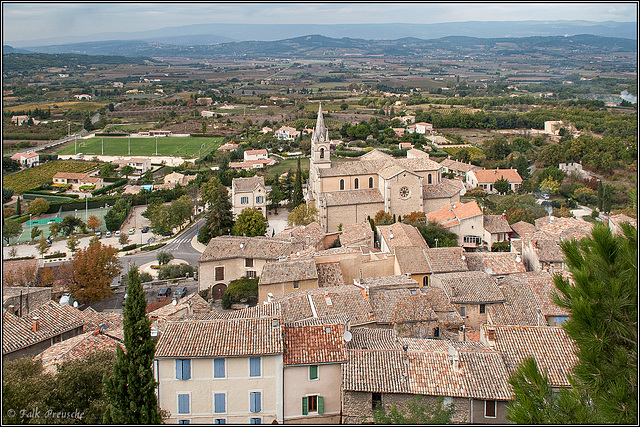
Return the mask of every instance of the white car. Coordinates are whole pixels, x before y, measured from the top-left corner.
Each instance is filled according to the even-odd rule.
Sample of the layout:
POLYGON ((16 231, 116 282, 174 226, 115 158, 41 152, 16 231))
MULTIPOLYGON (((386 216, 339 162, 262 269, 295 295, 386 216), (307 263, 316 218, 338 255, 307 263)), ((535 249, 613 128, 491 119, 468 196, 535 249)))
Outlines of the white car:
POLYGON ((111 231, 107 231, 105 236, 108 238, 109 237, 111 237, 111 231))
POLYGON ((117 231, 115 231, 114 235, 115 237, 119 237, 121 233, 118 229, 117 231))

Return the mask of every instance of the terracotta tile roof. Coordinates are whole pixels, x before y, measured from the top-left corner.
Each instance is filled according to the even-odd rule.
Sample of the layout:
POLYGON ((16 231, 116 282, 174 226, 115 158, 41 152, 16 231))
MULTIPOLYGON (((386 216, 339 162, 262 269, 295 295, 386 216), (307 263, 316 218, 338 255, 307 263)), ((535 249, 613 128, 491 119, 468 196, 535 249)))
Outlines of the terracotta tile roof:
MULTIPOLYGON (((332 163, 331 168, 321 169, 319 171, 321 177, 379 174, 387 168, 396 166, 411 172, 428 171, 436 171, 440 169, 440 165, 427 157, 402 158, 398 159, 374 149, 368 153, 365 154, 355 161, 337 162, 332 163)), ((388 176, 390 173, 395 174, 391 170, 387 170, 384 176, 388 176)))
POLYGON ((434 312, 430 307, 431 299, 417 290, 413 293, 408 289, 394 289, 392 290, 377 290, 370 294, 370 301, 378 323, 384 323, 391 324, 409 322, 415 322, 436 321, 437 318, 434 312))
POLYGON ((453 303, 470 303, 499 302, 505 300, 504 296, 500 290, 496 280, 484 272, 476 271, 470 271, 466 272, 461 272, 447 273, 432 275, 431 279, 434 286, 443 287, 453 303))
POLYGON ((361 287, 369 287, 371 290, 405 288, 416 288, 420 286, 414 279, 405 275, 393 275, 391 276, 381 276, 358 279, 361 287))
POLYGON ((508 222, 506 218, 502 215, 484 215, 483 220, 484 229, 492 234, 499 233, 510 233, 513 231, 508 222))
POLYGON ((58 172, 51 178, 54 179, 76 179, 81 180, 86 178, 90 175, 88 173, 84 173, 62 172, 58 172))
POLYGON ((525 272, 526 269, 521 257, 516 252, 470 252, 465 255, 469 270, 483 271, 491 275, 501 275, 514 273, 525 272))
POLYGON ((367 296, 364 295, 364 291, 353 285, 344 285, 325 288, 302 290, 275 297, 275 301, 281 304, 283 321, 292 322, 305 319, 335 315, 346 315, 349 319, 351 325, 359 325, 376 322, 375 317, 367 296))
POLYGON ((392 252, 397 247, 406 247, 411 246, 428 249, 428 245, 417 228, 411 225, 400 222, 397 222, 391 225, 380 225, 376 227, 380 235, 386 242, 392 252), (393 238, 390 237, 392 233, 393 238))
POLYGON ((340 236, 340 242, 342 246, 348 246, 352 244, 359 244, 368 243, 372 242, 373 238, 373 231, 369 223, 365 221, 365 222, 354 224, 348 225, 343 227, 342 232, 340 236))
POLYGON ((287 228, 273 236, 283 240, 294 241, 300 243, 307 244, 307 240, 310 246, 316 247, 323 239, 326 235, 319 223, 313 222, 305 226, 296 226, 287 228))
POLYGON ((316 262, 316 267, 318 279, 318 286, 322 287, 341 286, 345 284, 340 264, 337 260, 336 262, 328 262, 322 263, 316 262))
POLYGON ((439 164, 443 167, 445 167, 449 170, 459 171, 464 173, 468 172, 472 170, 477 170, 482 168, 475 165, 465 163, 450 159, 445 159, 439 164))
POLYGON ((303 243, 293 243, 278 239, 260 236, 256 237, 230 236, 219 236, 211 239, 205 250, 198 261, 203 262, 217 260, 239 258, 250 258, 271 260, 275 260, 282 256, 288 256, 292 252, 304 250, 303 243))
POLYGON ((488 170, 480 169, 472 171, 475 175, 478 182, 484 184, 489 183, 493 183, 498 180, 504 178, 510 183, 522 183, 522 179, 518 173, 516 169, 496 169, 488 170))
POLYGON ((444 248, 432 248, 423 250, 424 255, 430 267, 430 271, 435 274, 459 271, 468 271, 468 267, 466 261, 466 257, 463 249, 459 247, 448 247, 444 248))
POLYGON ((178 301, 176 305, 170 304, 165 305, 147 314, 152 319, 168 320, 180 318, 195 313, 202 313, 210 311, 210 306, 197 292, 182 298, 178 301))
POLYGON ((281 308, 279 303, 271 303, 269 304, 259 304, 255 306, 242 309, 220 312, 215 310, 209 311, 197 312, 190 316, 185 316, 184 319, 205 320, 230 319, 264 318, 281 317, 281 308))
POLYGON ((285 325, 290 326, 318 326, 336 324, 341 324, 345 325, 349 323, 349 317, 343 314, 337 314, 335 315, 331 315, 300 320, 292 322, 285 323, 285 325))
POLYGON ((359 204, 383 203, 384 201, 379 189, 361 189, 357 190, 350 190, 327 192, 322 193, 320 197, 325 199, 326 206, 339 206, 359 204))
POLYGON ((269 154, 268 153, 266 149, 257 149, 253 150, 247 150, 243 152, 248 155, 269 154))
POLYGON ((87 332, 53 345, 42 352, 36 358, 42 362, 45 371, 55 374, 57 370, 56 366, 66 361, 73 360, 84 359, 89 355, 101 351, 109 351, 113 353, 115 358, 116 350, 117 345, 124 347, 123 342, 105 334, 93 332, 87 332))
POLYGON ((559 245, 560 239, 544 232, 538 231, 527 239, 523 239, 523 245, 527 245, 532 246, 537 255, 539 262, 549 262, 560 263, 564 261, 565 257, 563 252, 559 245))
POLYGON ((427 220, 430 222, 435 222, 440 223, 444 228, 459 224, 461 220, 471 218, 477 216, 482 215, 482 212, 476 201, 472 201, 465 204, 461 203, 448 204, 433 212, 427 213, 427 220))
POLYGON ((395 252, 396 260, 400 268, 400 274, 423 274, 430 273, 431 269, 423 252, 423 249, 419 247, 396 247, 395 252))
POLYGON ((528 325, 532 326, 542 324, 543 319, 538 319, 536 310, 539 306, 539 300, 535 294, 528 285, 525 280, 520 280, 509 275, 504 278, 499 280, 499 286, 505 298, 505 302, 501 304, 492 304, 487 307, 488 318, 490 319, 492 324, 503 325, 528 325))
POLYGON ((512 230, 521 238, 524 238, 527 232, 530 236, 534 234, 537 230, 536 226, 527 222, 523 221, 518 222, 511 225, 512 230))
POLYGON ((396 331, 393 329, 383 329, 363 327, 361 328, 352 328, 350 331, 352 335, 352 339, 346 345, 348 350, 400 350, 401 346, 399 343, 396 331))
POLYGON ((421 150, 414 148, 410 148, 407 152, 407 157, 410 158, 424 158, 429 159, 429 154, 421 150))
POLYGON ((232 183, 232 188, 235 193, 244 192, 252 192, 259 187, 264 187, 264 177, 256 175, 256 176, 244 178, 233 178, 232 183))
POLYGON ((564 218, 559 218, 551 216, 544 216, 546 217, 539 218, 535 220, 538 230, 551 235, 557 236, 569 234, 575 231, 582 233, 585 236, 589 235, 593 227, 593 224, 581 219, 562 217, 564 218))
POLYGON ((79 315, 82 319, 84 323, 84 330, 88 332, 98 331, 104 324, 107 328, 107 331, 111 332, 123 329, 123 316, 121 313, 107 312, 98 312, 90 306, 84 310, 80 311, 79 315))
POLYGON ((318 276, 315 259, 299 259, 297 260, 277 261, 267 262, 264 266, 259 281, 259 285, 266 285, 286 282, 306 280, 317 280, 318 276))
POLYGON ((533 292, 536 294, 539 300, 539 307, 541 308, 543 316, 570 316, 570 310, 558 306, 553 302, 552 295, 555 294, 560 295, 553 281, 553 277, 549 274, 543 271, 541 272, 529 272, 509 275, 510 278, 525 281, 533 292))
POLYGON ((495 330, 495 339, 493 347, 502 354, 506 366, 510 374, 515 371, 525 358, 532 357, 536 360, 538 367, 541 371, 547 370, 551 386, 570 387, 567 376, 578 362, 578 358, 575 354, 576 348, 574 341, 569 338, 563 328, 543 326, 510 326, 482 325, 483 332, 491 328, 495 330))
POLYGON ((329 363, 340 363, 346 361, 346 349, 343 335, 345 330, 343 324, 334 324, 330 325, 304 326, 283 326, 284 338, 284 350, 283 361, 284 365, 314 364, 329 363))
POLYGON ((3 311, 3 331, 2 335, 3 355, 19 350, 32 345, 52 338, 68 331, 83 327, 84 323, 78 309, 68 306, 69 305, 62 306, 54 301, 50 301, 37 309, 32 311, 29 315, 21 318, 7 312, 3 311), (32 325, 34 317, 38 317, 38 328, 37 332, 33 332, 32 325))
POLYGON ((246 318, 244 319, 213 320, 207 321, 169 322, 164 332, 158 339, 155 356, 159 358, 170 358, 183 357, 187 358, 204 357, 225 357, 259 355, 281 354, 283 349, 280 326, 274 327, 273 320, 278 318, 246 318))
POLYGON ((405 365, 405 356, 401 349, 393 350, 347 350, 348 360, 342 367, 342 390, 349 391, 395 393, 411 393, 407 369, 405 365))
POLYGON ((426 199, 451 198, 460 193, 462 187, 456 184, 455 181, 444 178, 439 184, 431 185, 427 185, 423 186, 423 198, 426 199))

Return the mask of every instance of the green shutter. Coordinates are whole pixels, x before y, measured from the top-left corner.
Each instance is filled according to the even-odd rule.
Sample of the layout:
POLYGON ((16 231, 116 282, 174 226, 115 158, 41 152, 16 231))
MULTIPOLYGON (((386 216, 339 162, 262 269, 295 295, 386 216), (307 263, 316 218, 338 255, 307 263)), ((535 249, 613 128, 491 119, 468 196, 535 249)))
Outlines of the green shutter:
POLYGON ((302 400, 302 413, 303 415, 307 415, 308 413, 308 399, 307 397, 303 397, 302 400))
POLYGON ((321 415, 323 414, 323 398, 322 396, 318 396, 318 414, 321 415))
POLYGON ((309 379, 312 380, 318 379, 318 366, 316 365, 311 365, 309 368, 309 379))

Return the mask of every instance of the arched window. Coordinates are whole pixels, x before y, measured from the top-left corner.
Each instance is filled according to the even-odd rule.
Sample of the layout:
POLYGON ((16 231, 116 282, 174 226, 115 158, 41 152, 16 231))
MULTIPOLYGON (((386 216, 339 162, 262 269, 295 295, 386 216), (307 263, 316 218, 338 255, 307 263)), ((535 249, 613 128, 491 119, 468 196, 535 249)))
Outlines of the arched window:
POLYGON ((428 184, 432 184, 432 175, 430 174, 428 174, 428 184))
POLYGON ((359 188, 359 179, 357 178, 355 178, 354 183, 354 188, 357 189, 359 188))
POLYGON ((344 179, 341 179, 340 182, 340 190, 344 190, 344 179))
POLYGON ((320 150, 320 159, 324 159, 324 154, 325 150, 326 149, 322 148, 320 150))
POLYGON ((370 176, 369 181, 369 188, 373 188, 374 181, 372 176, 371 178, 370 176))
POLYGON ((429 278, 428 276, 424 276, 423 279, 423 285, 424 287, 429 286, 429 278))

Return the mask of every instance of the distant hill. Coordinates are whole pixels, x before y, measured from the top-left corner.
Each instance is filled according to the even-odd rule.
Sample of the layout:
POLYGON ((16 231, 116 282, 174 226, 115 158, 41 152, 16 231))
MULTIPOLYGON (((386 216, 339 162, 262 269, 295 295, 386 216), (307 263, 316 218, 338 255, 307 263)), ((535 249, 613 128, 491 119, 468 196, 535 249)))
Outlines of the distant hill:
POLYGON ((252 59, 282 57, 295 58, 318 58, 330 56, 340 57, 346 55, 381 55, 391 58, 423 56, 447 56, 451 58, 480 55, 489 58, 494 56, 507 54, 538 55, 542 54, 560 59, 566 59, 576 51, 583 55, 595 55, 614 52, 638 52, 635 40, 589 35, 507 38, 483 38, 459 36, 434 39, 406 38, 394 40, 369 40, 350 38, 332 38, 319 35, 308 35, 299 37, 275 41, 245 41, 216 44, 183 46, 172 44, 141 41, 121 41, 117 40, 52 46, 34 47, 33 51, 52 54, 68 53, 90 55, 114 55, 132 57, 181 57, 197 59, 202 58, 235 58, 252 59))
POLYGON ((439 23, 411 24, 402 23, 374 24, 260 24, 225 23, 196 24, 152 30, 115 33, 86 34, 28 41, 4 41, 16 47, 46 46, 94 41, 119 40, 135 40, 182 45, 207 44, 237 41, 273 41, 298 37, 310 34, 316 34, 333 38, 360 38, 372 40, 393 40, 404 38, 436 39, 451 36, 462 36, 486 38, 546 36, 556 36, 588 34, 606 37, 637 39, 637 22, 604 22, 548 20, 550 21, 500 21, 482 22, 478 21, 439 23))
POLYGON ((34 52, 25 49, 15 48, 11 46, 7 45, 3 45, 2 48, 2 55, 14 53, 25 54, 32 53, 34 52))

